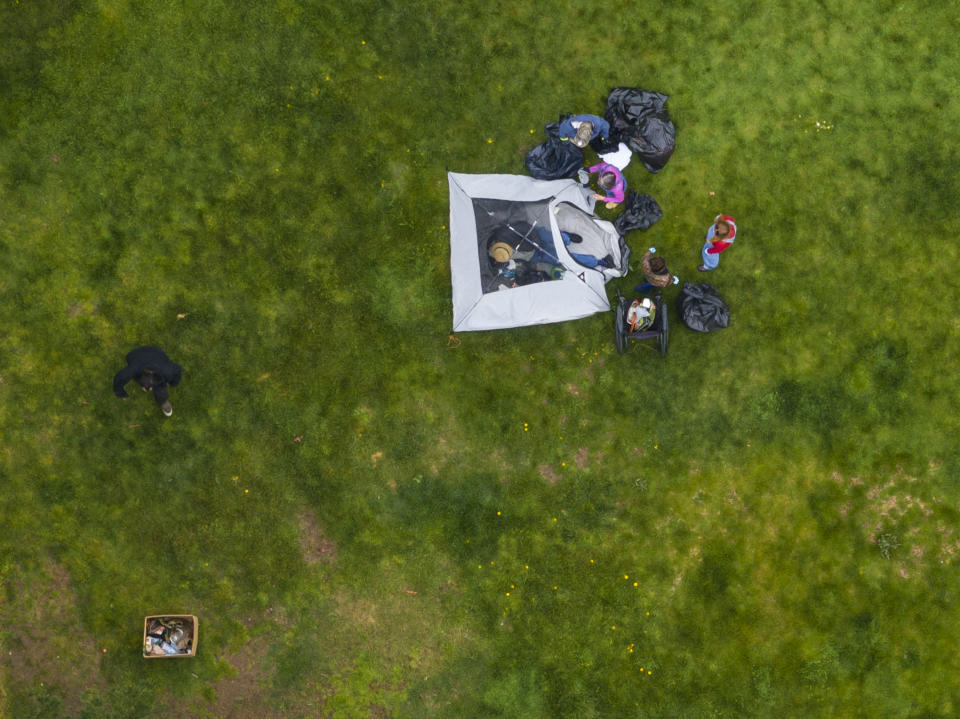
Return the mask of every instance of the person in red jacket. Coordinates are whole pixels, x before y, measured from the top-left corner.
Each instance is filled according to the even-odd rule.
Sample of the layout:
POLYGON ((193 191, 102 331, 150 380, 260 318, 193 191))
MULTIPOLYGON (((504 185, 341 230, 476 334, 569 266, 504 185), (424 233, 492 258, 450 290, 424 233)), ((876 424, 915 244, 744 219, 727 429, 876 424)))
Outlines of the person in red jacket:
POLYGON ((717 268, 719 264, 719 254, 728 248, 733 242, 736 235, 736 225, 734 219, 728 215, 717 215, 713 223, 707 231, 702 253, 703 264, 698 267, 699 271, 706 272, 717 268))

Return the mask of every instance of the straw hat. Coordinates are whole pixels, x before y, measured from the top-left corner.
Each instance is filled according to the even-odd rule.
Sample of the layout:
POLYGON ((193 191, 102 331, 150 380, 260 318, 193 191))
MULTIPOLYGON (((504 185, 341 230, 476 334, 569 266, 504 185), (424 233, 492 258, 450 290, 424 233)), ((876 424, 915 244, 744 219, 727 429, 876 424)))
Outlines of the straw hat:
POLYGON ((506 263, 513 257, 513 247, 505 242, 499 241, 492 244, 489 249, 489 254, 494 261, 498 263, 506 263))

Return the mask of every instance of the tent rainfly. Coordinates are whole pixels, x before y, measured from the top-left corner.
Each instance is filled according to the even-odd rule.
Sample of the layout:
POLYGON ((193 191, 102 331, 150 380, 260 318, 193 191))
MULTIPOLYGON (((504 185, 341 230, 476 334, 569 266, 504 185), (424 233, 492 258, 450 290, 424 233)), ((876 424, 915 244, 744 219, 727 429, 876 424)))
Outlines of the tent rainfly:
POLYGON ((453 295, 453 331, 498 329, 573 320, 610 309, 604 285, 609 280, 627 274, 630 249, 612 224, 593 215, 593 192, 570 179, 547 181, 513 175, 448 173, 450 200, 451 268, 453 295))

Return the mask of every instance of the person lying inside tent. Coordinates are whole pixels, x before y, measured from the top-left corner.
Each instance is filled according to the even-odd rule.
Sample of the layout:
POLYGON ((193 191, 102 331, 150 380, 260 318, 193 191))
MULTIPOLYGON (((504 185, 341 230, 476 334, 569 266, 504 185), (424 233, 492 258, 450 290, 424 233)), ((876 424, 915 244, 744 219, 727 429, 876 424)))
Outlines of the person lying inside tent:
POLYGON ((492 282, 484 291, 507 289, 562 278, 564 269, 552 249, 552 241, 544 246, 540 246, 541 238, 528 224, 524 232, 517 232, 506 227, 500 228, 492 234, 488 241, 488 255, 490 262, 490 269, 493 273, 492 282))
MULTIPOLYGON (((500 228, 491 235, 487 244, 490 267, 495 275, 494 280, 500 288, 520 286, 561 278, 566 268, 554 249, 552 232, 546 227, 532 227, 522 222, 518 227, 500 228)), ((611 268, 615 265, 611 254, 601 258, 585 252, 570 252, 571 257, 580 265, 591 268, 611 268)), ((579 234, 561 231, 561 237, 568 250, 584 242, 579 234)))
MULTIPOLYGON (((596 268, 597 266, 609 268, 613 267, 613 259, 610 255, 600 258, 590 254, 578 253, 571 249, 571 245, 577 245, 583 243, 583 238, 578 234, 566 232, 561 230, 560 235, 571 256, 578 264, 591 268, 596 268)), ((538 227, 537 230, 541 243, 547 247, 552 247, 552 236, 550 230, 544 227, 538 227)))

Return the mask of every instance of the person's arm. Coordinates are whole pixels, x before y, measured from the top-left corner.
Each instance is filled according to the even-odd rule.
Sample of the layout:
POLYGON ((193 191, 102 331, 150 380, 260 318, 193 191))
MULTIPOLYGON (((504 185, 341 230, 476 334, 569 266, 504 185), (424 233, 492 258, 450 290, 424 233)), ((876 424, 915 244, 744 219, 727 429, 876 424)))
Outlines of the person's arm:
POLYGON ((603 140, 609 139, 610 129, 610 125, 605 119, 598 116, 596 119, 594 129, 603 140))
POLYGON ((728 248, 732 243, 722 240, 713 241, 712 247, 707 250, 707 254, 718 254, 728 248))
MULTIPOLYGON (((604 163, 599 163, 586 169, 588 173, 593 174, 599 171, 604 167, 604 163)), ((595 192, 592 196, 594 200, 601 201, 606 201, 606 196, 595 192)))
POLYGON ((559 124, 558 131, 558 137, 562 140, 568 140, 576 135, 576 131, 572 124, 574 118, 570 117, 559 124))
POLYGON ((135 376, 135 371, 133 367, 128 366, 116 374, 113 383, 113 390, 116 396, 123 398, 129 397, 123 386, 135 376))

